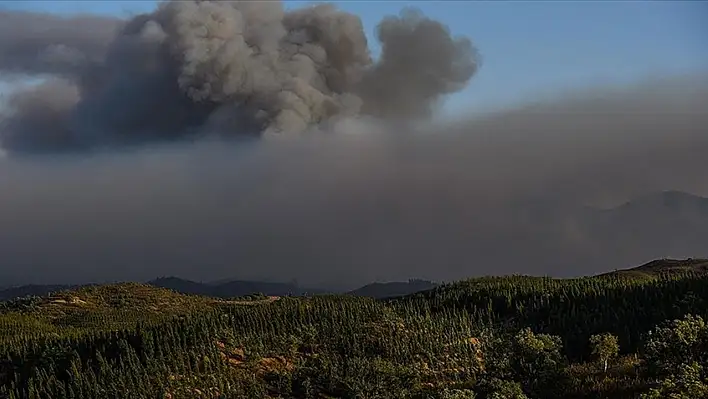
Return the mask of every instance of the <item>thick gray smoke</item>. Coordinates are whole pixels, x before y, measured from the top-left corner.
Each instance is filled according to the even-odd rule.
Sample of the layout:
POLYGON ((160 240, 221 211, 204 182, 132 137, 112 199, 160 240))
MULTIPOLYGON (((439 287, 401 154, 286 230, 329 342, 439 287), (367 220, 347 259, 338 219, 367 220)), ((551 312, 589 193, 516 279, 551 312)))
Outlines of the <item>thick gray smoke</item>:
POLYGON ((247 134, 256 135, 294 134, 362 114, 384 119, 406 120, 428 116, 442 96, 462 89, 478 69, 478 57, 472 43, 467 38, 454 38, 445 26, 410 9, 380 22, 377 33, 383 49, 379 62, 372 61, 360 18, 326 3, 287 12, 278 1, 169 1, 160 4, 156 11, 123 22, 89 17, 63 19, 46 15, 6 12, 0 14, 0 72, 33 74, 50 72, 63 78, 28 91, 20 91, 10 98, 0 142, 9 151, 52 151, 208 133, 231 136, 247 134))
POLYGON ((680 190, 708 196, 707 81, 694 79, 683 82, 650 83, 636 89, 606 90, 505 112, 485 118, 395 134, 380 127, 356 122, 338 125, 339 131, 288 141, 262 141, 233 145, 217 140, 166 146, 148 146, 133 152, 38 158, 8 158, 0 162, 0 272, 17 281, 71 282, 110 279, 147 279, 161 275, 177 275, 194 279, 243 278, 299 279, 302 283, 333 282, 363 283, 370 280, 418 277, 450 279, 490 273, 573 275, 611 270, 663 256, 707 256, 708 206, 680 196, 650 197, 661 190, 680 190), (598 212, 581 205, 615 206, 638 197, 638 206, 598 212))
POLYGON ((363 283, 376 279, 428 278, 452 279, 484 274, 516 273, 574 275, 605 271, 664 256, 708 256, 708 201, 662 190, 680 190, 708 197, 708 80, 703 76, 647 81, 635 87, 607 88, 542 102, 476 119, 430 125, 397 123, 433 111, 439 99, 465 84, 478 65, 474 50, 467 40, 452 39, 442 25, 411 13, 384 20, 379 29, 383 53, 377 62, 370 61, 359 19, 324 5, 286 13, 274 2, 223 3, 165 3, 155 12, 121 24, 115 39, 77 38, 66 22, 46 16, 55 33, 81 62, 45 61, 34 50, 23 52, 9 44, 14 40, 39 49, 55 44, 38 29, 18 24, 12 36, 1 36, 0 63, 4 71, 56 74, 62 78, 12 95, 2 136, 8 156, 0 161, 0 282, 80 282, 176 275, 194 279, 245 278, 298 279, 304 283, 363 283), (60 150, 155 139, 190 138, 198 139, 76 154, 56 154, 60 150), (312 132, 295 140, 256 140, 235 144, 219 135, 294 133, 313 126, 312 132), (632 204, 607 211, 584 206, 617 206, 630 199, 632 204), (22 152, 51 151, 49 155, 26 157, 22 152))
POLYGON ((48 14, 43 14, 0 10, 0 72, 7 74, 57 74, 75 77, 83 73, 86 66, 101 62, 105 57, 108 47, 120 24, 119 20, 88 15, 69 18, 61 18, 48 14))

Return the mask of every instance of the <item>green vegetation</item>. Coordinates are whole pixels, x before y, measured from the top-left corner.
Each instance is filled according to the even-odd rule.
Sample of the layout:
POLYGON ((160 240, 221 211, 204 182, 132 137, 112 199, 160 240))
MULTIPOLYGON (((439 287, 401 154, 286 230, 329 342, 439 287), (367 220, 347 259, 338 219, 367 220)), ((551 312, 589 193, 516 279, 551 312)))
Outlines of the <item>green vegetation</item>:
POLYGON ((41 399, 62 398, 441 398, 511 399, 518 398, 708 398, 708 274, 690 268, 666 273, 659 268, 641 272, 641 279, 624 272, 589 278, 557 279, 514 276, 473 279, 390 300, 348 296, 280 297, 255 296, 225 300, 183 295, 139 283, 88 287, 44 297, 31 297, 0 303, 0 397, 41 399))
POLYGON ((604 334, 598 334, 590 337, 590 342, 592 349, 592 355, 603 364, 603 371, 607 372, 609 361, 614 359, 619 354, 619 346, 617 337, 611 334, 606 333, 604 334))

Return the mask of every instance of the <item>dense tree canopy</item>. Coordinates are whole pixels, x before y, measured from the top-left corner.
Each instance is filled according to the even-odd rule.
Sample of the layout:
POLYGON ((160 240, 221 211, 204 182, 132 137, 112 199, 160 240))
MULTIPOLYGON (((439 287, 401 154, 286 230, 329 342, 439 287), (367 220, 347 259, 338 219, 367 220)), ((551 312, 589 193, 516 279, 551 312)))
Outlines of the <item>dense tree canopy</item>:
POLYGON ((77 398, 470 398, 482 399, 544 398, 708 398, 708 328, 704 320, 708 312, 708 276, 689 272, 638 277, 615 275, 575 279, 516 277, 481 278, 446 285, 419 294, 388 300, 342 296, 291 297, 273 298, 259 296, 228 301, 185 295, 136 283, 89 287, 42 297, 30 297, 0 303, 0 396, 14 399, 77 398))

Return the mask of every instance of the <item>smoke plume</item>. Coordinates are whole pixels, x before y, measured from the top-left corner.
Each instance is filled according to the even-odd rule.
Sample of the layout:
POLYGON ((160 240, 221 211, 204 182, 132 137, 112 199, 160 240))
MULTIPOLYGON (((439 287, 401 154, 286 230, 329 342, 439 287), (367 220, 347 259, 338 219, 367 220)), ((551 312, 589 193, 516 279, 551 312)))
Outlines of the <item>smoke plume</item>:
POLYGON ((85 72, 83 68, 93 63, 101 62, 104 58, 110 43, 121 22, 115 19, 88 15, 69 18, 61 18, 48 14, 0 10, 0 72, 8 74, 57 74, 75 77, 85 72))
POLYGON ((11 96, 1 135, 7 156, 0 160, 0 282, 80 282, 176 275, 192 279, 246 278, 297 279, 306 284, 342 282, 356 284, 378 279, 426 278, 453 279, 483 274, 515 273, 573 275, 605 271, 664 256, 706 256, 707 207, 675 195, 608 211, 585 206, 613 207, 631 199, 673 189, 708 196, 708 80, 703 76, 646 81, 634 87, 600 88, 471 119, 428 124, 409 123, 412 117, 427 117, 445 95, 461 88, 473 75, 479 61, 469 40, 452 38, 443 25, 411 12, 383 20, 378 30, 383 55, 375 62, 370 59, 359 19, 326 5, 286 12, 275 2, 169 2, 152 13, 117 23, 114 38, 104 42, 100 33, 81 40, 67 27, 74 22, 41 15, 56 33, 76 57, 46 62, 39 51, 18 49, 54 44, 36 28, 18 24, 14 37, 26 47, 13 46, 11 36, 3 35, 0 59, 5 71, 54 74, 59 77, 11 96), (223 138, 246 135, 262 138, 235 142, 223 138), (293 134, 296 140, 269 140, 293 134), (675 207, 676 198, 690 205, 675 207))
POLYGON ((287 12, 279 1, 172 1, 161 3, 155 11, 121 22, 101 18, 81 17, 66 19, 45 15, 5 12, 0 15, 0 72, 33 74, 51 73, 64 79, 60 82, 52 81, 30 91, 20 91, 11 98, 0 141, 5 148, 15 152, 68 150, 195 135, 291 135, 361 114, 383 119, 406 120, 428 116, 442 96, 462 89, 478 69, 476 49, 467 38, 454 38, 445 26, 410 9, 381 21, 376 32, 383 48, 380 60, 373 63, 360 18, 325 3, 287 12))

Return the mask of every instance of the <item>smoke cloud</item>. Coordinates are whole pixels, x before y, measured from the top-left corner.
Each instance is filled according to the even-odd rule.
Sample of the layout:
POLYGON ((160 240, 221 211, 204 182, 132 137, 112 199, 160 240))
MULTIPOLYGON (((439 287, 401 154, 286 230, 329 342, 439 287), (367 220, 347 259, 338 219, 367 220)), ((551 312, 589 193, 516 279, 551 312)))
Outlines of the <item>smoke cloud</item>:
POLYGON ((83 68, 93 63, 97 63, 104 59, 110 43, 121 22, 115 19, 88 15, 69 18, 61 18, 48 14, 0 10, 0 72, 7 74, 60 74, 74 77, 84 72, 83 68))
MULTIPOLYGON (((413 118, 429 116, 443 97, 461 88, 474 74, 479 61, 469 40, 453 38, 443 25, 412 12, 385 19, 377 29, 383 55, 375 62, 370 59, 358 18, 325 5, 285 13, 277 2, 172 2, 161 5, 154 13, 118 23, 113 39, 64 37, 76 61, 49 64, 30 50, 15 63, 7 41, 0 49, 1 68, 28 73, 51 73, 60 77, 10 96, 0 135, 7 156, 0 160, 0 282, 73 282, 152 278, 164 274, 196 279, 243 278, 298 279, 304 283, 362 283, 377 279, 425 278, 454 279, 483 274, 517 273, 571 275, 601 272, 664 256, 707 256, 708 212, 699 198, 655 195, 662 190, 680 190, 708 197, 708 113, 708 79, 704 76, 656 79, 632 87, 600 88, 472 119, 428 124, 409 123, 413 118), (661 201, 639 200, 641 206, 613 207, 644 195, 661 201), (226 137, 261 137, 235 142, 226 137), (270 140, 282 136, 297 136, 295 140, 270 140)), ((18 42, 35 30, 18 23, 18 42)), ((72 23, 43 15, 55 26, 72 23)), ((38 48, 50 42, 32 39, 38 48)))
POLYGON ((5 12, 0 15, 3 37, 0 42, 0 71, 29 74, 52 73, 65 79, 61 82, 52 81, 29 92, 21 91, 9 100, 10 108, 0 140, 6 149, 18 152, 68 150, 208 133, 227 136, 254 135, 292 135, 362 114, 384 119, 401 120, 428 117, 442 96, 461 90, 474 75, 479 63, 476 50, 468 38, 454 38, 445 26, 413 10, 405 10, 398 16, 387 17, 379 24, 377 34, 382 46, 381 60, 372 62, 360 17, 339 10, 327 3, 286 12, 280 2, 226 1, 171 1, 161 3, 155 11, 124 22, 88 17, 64 19, 47 15, 5 12), (48 119, 38 120, 43 109, 48 119))

